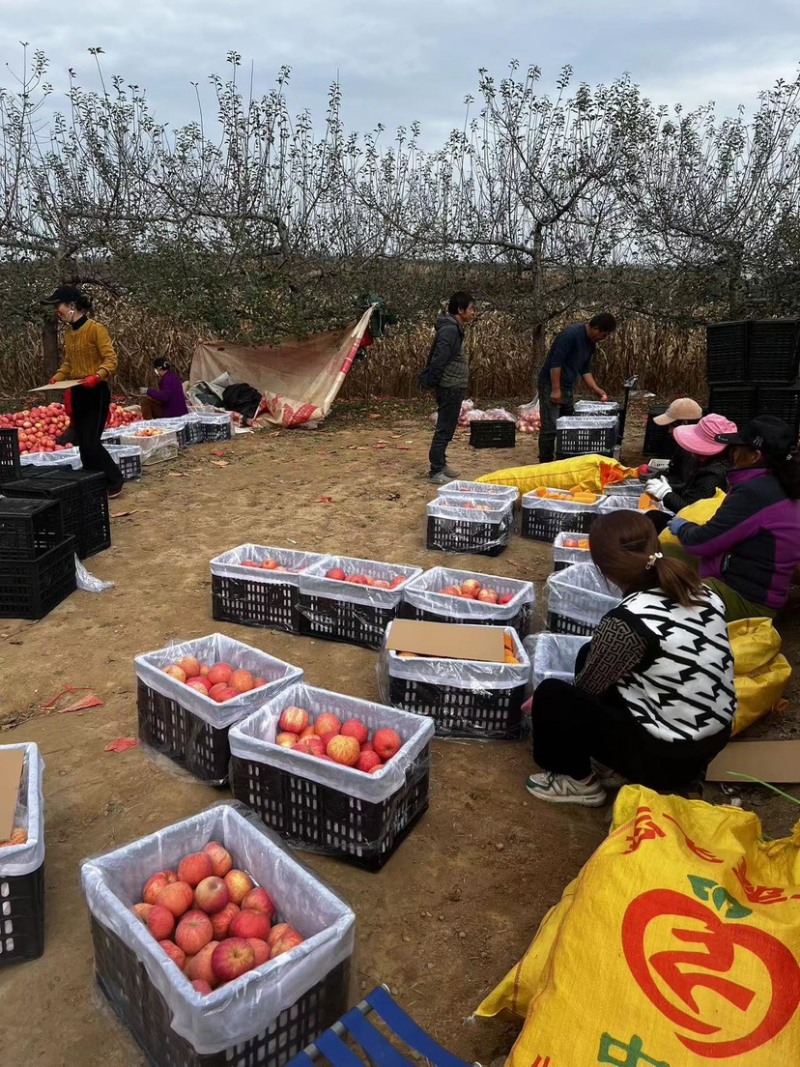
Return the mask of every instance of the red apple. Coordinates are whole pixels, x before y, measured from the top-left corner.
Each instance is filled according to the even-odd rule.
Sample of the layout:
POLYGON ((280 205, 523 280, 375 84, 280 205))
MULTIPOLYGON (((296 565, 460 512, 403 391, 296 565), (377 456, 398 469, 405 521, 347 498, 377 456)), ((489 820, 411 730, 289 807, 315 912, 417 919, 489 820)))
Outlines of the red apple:
POLYGON ((382 766, 382 761, 375 751, 370 751, 364 752, 363 749, 355 766, 358 770, 367 773, 373 770, 374 767, 382 766))
POLYGON ((192 905, 194 897, 192 888, 186 882, 178 881, 165 886, 156 896, 156 904, 164 907, 172 913, 175 918, 182 916, 192 905))
POLYGON ((214 875, 222 879, 233 866, 232 858, 229 852, 219 843, 214 840, 205 845, 202 851, 210 857, 214 875))
POLYGON ((214 972, 211 961, 215 950, 220 942, 212 940, 195 956, 187 958, 184 968, 184 973, 190 981, 200 980, 208 983, 211 988, 215 987, 218 981, 214 972))
POLYGON ((402 745, 402 741, 397 732, 392 729, 383 728, 375 733, 373 740, 374 750, 382 760, 386 761, 392 758, 400 749, 402 745))
POLYGON ((324 712, 318 716, 314 724, 316 734, 324 739, 325 735, 329 733, 340 733, 342 724, 340 719, 332 713, 328 712, 324 712))
POLYGON ((177 874, 172 871, 162 871, 155 874, 145 883, 142 894, 144 903, 155 904, 158 893, 167 885, 177 881, 177 874))
POLYGON ((217 981, 227 982, 235 979, 255 967, 255 952, 249 942, 241 938, 228 938, 220 943, 215 949, 211 959, 212 968, 217 981))
POLYGON ((213 939, 213 929, 211 919, 203 912, 196 909, 187 913, 179 922, 175 932, 175 944, 188 955, 195 956, 213 939))
POLYGON ((265 940, 269 933, 271 927, 270 920, 263 913, 252 910, 242 910, 231 922, 229 930, 229 936, 247 939, 254 938, 265 940))
POLYGON ((321 738, 314 736, 313 737, 301 738, 294 747, 294 751, 306 754, 312 756, 319 756, 325 753, 325 746, 321 738))
MULTIPOLYGON (((214 875, 203 880, 195 889, 194 900, 196 907, 208 914, 215 914, 220 911, 228 904, 230 897, 227 881, 214 875)), ((231 876, 230 871, 226 878, 231 876)))
POLYGON ((360 721, 355 719, 347 720, 342 726, 341 731, 342 736, 354 737, 360 746, 368 740, 369 732, 365 724, 360 721))
POLYGON ((195 991, 203 995, 207 995, 213 992, 212 986, 207 981, 196 979, 191 984, 195 991))
POLYGON ((254 678, 251 672, 244 670, 235 670, 231 676, 229 683, 230 687, 240 693, 248 692, 254 688, 254 678))
POLYGON ((147 923, 148 929, 152 935, 157 941, 162 941, 171 937, 175 926, 175 918, 171 911, 160 905, 154 904, 147 916, 147 923))
POLYGON ((229 894, 229 899, 239 906, 249 891, 254 888, 254 884, 249 875, 240 870, 232 869, 225 877, 224 882, 229 894))
POLYGON ((271 959, 274 959, 303 943, 304 939, 300 934, 295 931, 291 931, 286 933, 273 944, 271 951, 271 959))
POLYGON ((200 675, 200 663, 195 657, 187 656, 179 661, 178 666, 184 673, 187 679, 190 679, 200 675))
POLYGON ((213 930, 213 935, 216 940, 222 940, 228 936, 231 922, 235 916, 239 913, 239 907, 231 901, 220 911, 210 916, 213 930))
POLYGON ((284 710, 279 721, 279 725, 281 730, 292 734, 299 735, 309 726, 309 715, 306 710, 295 706, 290 706, 284 710))
POLYGON ((194 889, 204 879, 215 874, 211 858, 206 852, 201 852, 188 855, 181 860, 178 867, 178 880, 185 882, 194 889))
POLYGON ((497 603, 500 605, 505 605, 511 602, 514 598, 514 593, 510 593, 498 595, 497 603))
POLYGON ((275 914, 276 910, 275 904, 266 890, 261 887, 256 887, 248 892, 243 899, 241 904, 242 910, 251 910, 259 912, 267 917, 271 921, 275 914))
POLYGON ((137 903, 132 909, 139 919, 146 924, 148 915, 153 905, 145 903, 137 903))
POLYGON ((475 579, 468 579, 461 583, 460 590, 461 588, 462 595, 468 596, 472 598, 476 598, 482 587, 480 582, 475 579))
POLYGON ((180 947, 170 940, 161 940, 159 945, 175 964, 182 970, 185 964, 186 958, 186 954, 180 947))
POLYGON ((326 577, 333 580, 342 581, 346 580, 346 573, 340 568, 333 568, 326 573, 326 577))
POLYGON ((208 695, 211 688, 206 677, 197 676, 187 680, 187 686, 204 695, 208 695))
POLYGON ((217 703, 223 703, 242 695, 235 689, 226 685, 221 685, 212 687, 209 694, 217 703))
POLYGON ((347 737, 340 735, 335 735, 328 743, 326 747, 326 754, 336 762, 345 766, 355 766, 360 756, 360 746, 357 740, 353 737, 347 737))
POLYGON ((287 922, 277 924, 271 928, 270 932, 266 940, 268 944, 271 947, 286 933, 291 931, 294 932, 294 928, 287 922))
POLYGON ((480 591, 477 596, 477 600, 484 603, 497 604, 498 600, 498 594, 492 589, 487 588, 480 591))
POLYGON ((298 742, 298 735, 293 733, 285 732, 279 732, 276 736, 275 742, 278 746, 286 748, 293 748, 297 746, 298 742))
POLYGON ((180 682, 184 682, 188 679, 185 673, 179 666, 173 664, 164 669, 164 673, 180 682))
POLYGON ((271 952, 270 947, 266 941, 256 938, 248 938, 249 943, 253 949, 255 957, 255 966, 258 967, 269 960, 271 952))

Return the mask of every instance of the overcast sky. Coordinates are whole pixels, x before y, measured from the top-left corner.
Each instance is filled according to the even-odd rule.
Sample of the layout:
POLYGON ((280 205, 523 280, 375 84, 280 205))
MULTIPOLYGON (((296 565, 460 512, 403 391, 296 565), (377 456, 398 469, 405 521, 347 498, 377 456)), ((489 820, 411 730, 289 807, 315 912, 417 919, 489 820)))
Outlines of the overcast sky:
POLYGON ((800 57, 799 0, 532 0, 253 0, 57 0, 0 0, 0 85, 9 86, 21 62, 21 40, 45 51, 51 61, 50 79, 59 93, 55 106, 63 106, 67 69, 74 68, 83 87, 96 85, 96 75, 87 48, 101 45, 105 73, 116 73, 146 89, 158 118, 176 127, 196 116, 192 81, 199 81, 208 100, 208 74, 226 74, 225 53, 230 49, 241 52, 247 71, 252 60, 256 92, 268 91, 281 64, 293 67, 290 102, 293 112, 309 107, 319 123, 324 117, 327 86, 339 75, 348 127, 362 131, 382 122, 389 128, 420 119, 426 144, 438 143, 464 116, 463 96, 476 90, 479 66, 501 78, 511 58, 543 68, 543 84, 549 87, 563 64, 573 64, 576 80, 607 83, 627 71, 655 101, 694 106, 712 99, 720 112, 732 112, 740 102, 752 108, 758 92, 780 78, 793 79, 800 57))

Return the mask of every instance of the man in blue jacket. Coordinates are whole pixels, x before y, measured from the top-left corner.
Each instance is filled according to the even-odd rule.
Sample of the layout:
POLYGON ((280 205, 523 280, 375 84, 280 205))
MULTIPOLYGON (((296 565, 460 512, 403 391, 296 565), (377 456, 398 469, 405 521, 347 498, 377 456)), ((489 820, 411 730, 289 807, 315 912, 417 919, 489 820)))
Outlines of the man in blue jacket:
POLYGON ((593 317, 588 323, 574 324, 561 331, 556 337, 539 375, 538 384, 541 426, 539 438, 539 459, 541 463, 553 461, 556 435, 556 422, 559 417, 574 414, 573 394, 575 385, 581 378, 600 401, 605 402, 608 398, 604 390, 597 385, 591 373, 592 360, 596 350, 597 343, 606 339, 616 328, 616 319, 610 313, 602 313, 593 317))
POLYGON ((463 400, 466 396, 469 382, 468 358, 464 350, 464 329, 473 320, 475 312, 473 295, 460 291, 452 295, 449 301, 447 314, 440 315, 436 321, 435 335, 426 366, 418 378, 422 388, 435 389, 438 410, 436 427, 429 454, 430 470, 429 479, 437 484, 444 484, 457 477, 458 473, 447 466, 446 450, 456 430, 463 400))

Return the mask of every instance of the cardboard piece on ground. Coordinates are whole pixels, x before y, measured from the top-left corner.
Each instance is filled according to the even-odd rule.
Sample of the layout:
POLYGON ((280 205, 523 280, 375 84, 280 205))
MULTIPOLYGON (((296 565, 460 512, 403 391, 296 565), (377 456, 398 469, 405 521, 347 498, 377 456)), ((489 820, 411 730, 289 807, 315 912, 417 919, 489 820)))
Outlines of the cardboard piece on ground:
POLYGON ((501 627, 476 626, 414 621, 399 619, 392 623, 386 646, 389 651, 406 652, 441 658, 503 663, 505 658, 504 633, 501 627))
POLYGON ((15 815, 24 763, 24 750, 18 749, 0 748, 0 840, 6 841, 10 839, 14 828, 15 815))
POLYGON ((76 379, 74 380, 66 380, 51 384, 49 383, 39 387, 32 388, 29 392, 37 392, 60 391, 68 389, 73 387, 79 385, 81 380, 76 379))
POLYGON ((771 783, 793 784, 800 783, 800 740, 779 741, 735 741, 728 744, 709 766, 706 776, 707 781, 733 783, 746 781, 727 772, 734 771, 771 783))

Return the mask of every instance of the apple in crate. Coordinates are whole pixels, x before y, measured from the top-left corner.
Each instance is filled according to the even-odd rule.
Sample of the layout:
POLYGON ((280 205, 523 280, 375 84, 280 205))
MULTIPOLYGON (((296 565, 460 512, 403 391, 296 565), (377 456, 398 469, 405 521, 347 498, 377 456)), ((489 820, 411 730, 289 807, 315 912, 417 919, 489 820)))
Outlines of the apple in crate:
POLYGON ((256 887, 249 891, 243 899, 241 906, 243 910, 250 910, 262 913, 271 921, 275 914, 276 910, 275 904, 267 891, 261 887, 256 887))
POLYGON ((166 886, 159 892, 156 898, 156 905, 164 907, 172 913, 175 918, 179 918, 191 908, 194 898, 194 893, 191 887, 185 882, 177 881, 166 886))
POLYGON ((254 938, 248 938, 249 943, 253 949, 255 957, 255 966, 258 967, 269 960, 271 951, 270 947, 265 940, 254 938))
POLYGON ((213 992, 212 986, 206 981, 197 979, 191 983, 195 991, 203 995, 207 995, 213 992))
POLYGON ((360 745, 354 737, 339 734, 332 737, 326 747, 326 754, 337 763, 352 767, 358 762, 360 755, 360 745))
POLYGON ((444 588, 440 591, 440 595, 455 597, 462 597, 462 593, 460 588, 456 586, 449 586, 444 588))
POLYGON ((276 735, 276 744, 282 747, 294 749, 297 745, 299 740, 297 734, 286 732, 281 732, 276 735))
POLYGON ((156 903, 156 898, 161 890, 167 885, 177 881, 177 874, 172 871, 161 871, 151 876, 145 884, 142 896, 145 903, 152 905, 156 903))
POLYGON ((178 868, 178 880, 187 883, 193 890, 202 880, 215 874, 211 858, 205 851, 185 856, 180 862, 178 868))
POLYGON ((239 914, 240 908, 230 900, 222 910, 210 916, 213 930, 213 935, 216 940, 222 940, 228 936, 231 923, 235 916, 239 914))
POLYGON ((399 735, 395 730, 387 728, 383 728, 375 732, 373 739, 374 752, 384 761, 391 759, 400 749, 402 745, 402 741, 399 735))
POLYGON ((468 579, 463 582, 460 587, 462 596, 468 597, 474 599, 476 598, 481 590, 481 583, 474 579, 468 579))
POLYGON ((497 601, 498 605, 505 605, 511 602, 514 598, 514 593, 508 593, 499 595, 497 601))
POLYGON ((341 733, 342 724, 340 719, 332 713, 325 712, 318 716, 314 724, 315 732, 324 739, 326 734, 336 733, 337 734, 341 733))
POLYGON ((228 892, 230 900, 239 906, 249 891, 254 888, 254 883, 248 874, 241 870, 233 869, 225 876, 224 883, 228 892))
POLYGON ((325 752, 325 746, 321 738, 317 736, 311 736, 313 737, 301 738, 294 747, 294 750, 312 756, 322 756, 325 752))
POLYGON ((175 927, 175 918, 171 911, 161 905, 155 904, 150 910, 147 917, 147 925, 148 929, 154 938, 158 941, 165 940, 171 938, 175 927))
POLYGON ((212 864, 212 874, 222 879, 233 866, 233 861, 229 852, 219 842, 213 841, 205 845, 202 851, 210 856, 212 864))
POLYGON ((495 590, 488 588, 483 588, 477 595, 477 600, 484 603, 497 604, 498 602, 498 595, 495 590))
POLYGON ((233 918, 229 930, 229 936, 247 939, 253 938, 265 940, 270 931, 271 923, 265 914, 252 910, 241 910, 238 915, 233 918))
POLYGON ((361 747, 368 739, 369 733, 367 726, 357 719, 352 719, 345 722, 342 726, 340 731, 342 736, 353 737, 361 747))
POLYGON ((303 943, 304 939, 296 930, 289 930, 280 937, 273 945, 271 951, 271 959, 274 959, 303 943))
POLYGON ((221 942, 212 939, 196 956, 187 958, 184 968, 184 973, 190 981, 204 981, 213 989, 218 982, 212 966, 213 953, 221 942))
POLYGON ((212 876, 205 879, 196 887, 194 894, 194 902, 199 909, 210 915, 222 911, 231 899, 227 882, 230 872, 224 880, 216 876, 212 876))
POLYGON ((255 686, 255 681, 253 676, 249 671, 240 669, 233 672, 230 678, 229 683, 230 687, 238 693, 243 693, 251 691, 255 686))
POLYGON ((172 941, 168 940, 163 940, 159 942, 160 946, 175 964, 183 971, 186 960, 186 953, 172 941))
POLYGON ((279 724, 282 731, 298 735, 302 734, 309 725, 309 715, 307 711, 298 707, 292 706, 285 709, 281 716, 279 724))
POLYGON ((213 938, 213 931, 212 922, 208 915, 199 910, 194 910, 187 913, 180 921, 175 932, 175 943, 187 955, 195 955, 203 949, 213 938))
POLYGON ((233 669, 227 664, 223 663, 219 663, 214 665, 209 669, 208 676, 209 680, 212 685, 221 684, 228 684, 233 673, 233 669))
POLYGON ((182 683, 187 681, 187 677, 184 671, 177 665, 171 665, 164 669, 164 673, 182 683))
POLYGON ((333 568, 327 572, 326 577, 333 580, 341 581, 345 581, 347 576, 345 572, 340 568, 333 568))
POLYGON ((199 676, 201 669, 201 665, 196 657, 188 656, 179 661, 178 666, 184 673, 187 680, 199 676))
POLYGON ((228 938, 220 943, 215 949, 211 959, 212 968, 217 981, 230 982, 251 970, 255 965, 255 953, 248 941, 242 938, 228 938))

